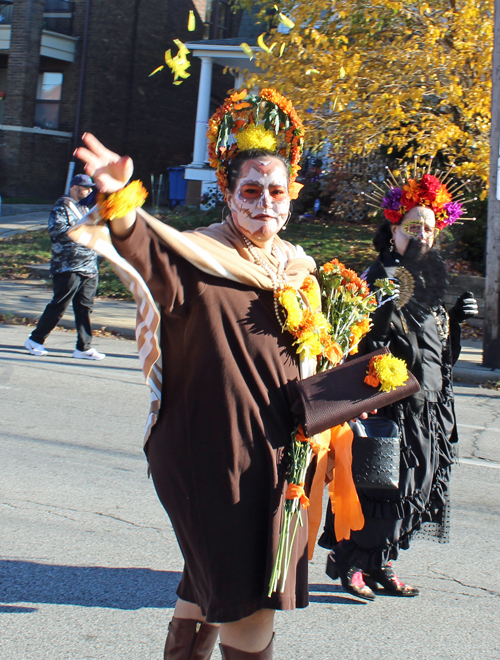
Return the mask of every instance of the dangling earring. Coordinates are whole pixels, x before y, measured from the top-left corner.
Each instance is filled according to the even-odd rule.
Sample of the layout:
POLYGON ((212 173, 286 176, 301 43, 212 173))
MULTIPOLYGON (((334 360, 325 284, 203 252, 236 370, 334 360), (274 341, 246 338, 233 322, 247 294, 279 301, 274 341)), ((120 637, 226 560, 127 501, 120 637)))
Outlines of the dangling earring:
POLYGON ((395 248, 395 243, 394 238, 391 238, 390 241, 390 252, 393 252, 395 248))
POLYGON ((286 228, 291 217, 291 216, 293 209, 292 204, 290 204, 290 208, 288 213, 287 218, 283 226, 282 226, 281 230, 286 230, 286 228))
POLYGON ((222 208, 221 215, 221 224, 224 224, 229 216, 230 214, 230 210, 227 204, 222 208), (227 208, 228 213, 226 217, 224 217, 224 212, 227 208))

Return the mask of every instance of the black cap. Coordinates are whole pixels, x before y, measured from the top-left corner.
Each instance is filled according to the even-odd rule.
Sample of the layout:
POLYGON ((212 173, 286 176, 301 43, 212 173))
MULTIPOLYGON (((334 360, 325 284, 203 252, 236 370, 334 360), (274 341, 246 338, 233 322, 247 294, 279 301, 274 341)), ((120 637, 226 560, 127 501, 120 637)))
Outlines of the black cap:
POLYGON ((74 186, 74 185, 91 188, 95 187, 95 184, 90 176, 85 174, 78 174, 71 179, 70 187, 74 186))

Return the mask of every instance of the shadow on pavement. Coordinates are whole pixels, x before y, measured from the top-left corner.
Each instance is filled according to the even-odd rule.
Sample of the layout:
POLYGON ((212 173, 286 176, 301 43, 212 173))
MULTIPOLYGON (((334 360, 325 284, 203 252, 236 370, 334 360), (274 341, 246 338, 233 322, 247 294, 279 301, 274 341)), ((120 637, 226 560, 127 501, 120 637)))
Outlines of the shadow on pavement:
POLYGON ((350 605, 354 604, 359 605, 364 605, 367 603, 347 594, 340 585, 324 584, 310 584, 309 587, 310 596, 309 598, 310 602, 329 604, 337 604, 350 605))
MULTIPOLYGON (((0 564, 0 602, 5 603, 57 604, 132 610, 143 608, 173 608, 177 598, 175 592, 181 576, 180 572, 162 571, 140 568, 117 568, 51 565, 25 561, 3 560, 0 564)), ((31 608, 16 606, 0 605, 0 612, 28 612, 31 608)))

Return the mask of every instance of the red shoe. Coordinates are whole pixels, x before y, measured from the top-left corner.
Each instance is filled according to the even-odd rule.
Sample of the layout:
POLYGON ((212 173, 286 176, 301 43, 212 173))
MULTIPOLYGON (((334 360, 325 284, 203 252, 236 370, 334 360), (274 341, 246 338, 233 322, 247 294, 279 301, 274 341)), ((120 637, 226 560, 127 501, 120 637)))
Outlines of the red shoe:
POLYGON ((353 566, 344 571, 335 560, 335 556, 332 551, 327 557, 326 573, 333 581, 340 577, 343 589, 350 594, 365 600, 372 601, 375 599, 375 595, 371 588, 365 583, 362 570, 353 566))
POLYGON ((391 562, 379 569, 370 571, 368 574, 371 579, 382 586, 387 593, 394 596, 403 597, 414 597, 420 594, 419 589, 403 583, 394 572, 391 562))

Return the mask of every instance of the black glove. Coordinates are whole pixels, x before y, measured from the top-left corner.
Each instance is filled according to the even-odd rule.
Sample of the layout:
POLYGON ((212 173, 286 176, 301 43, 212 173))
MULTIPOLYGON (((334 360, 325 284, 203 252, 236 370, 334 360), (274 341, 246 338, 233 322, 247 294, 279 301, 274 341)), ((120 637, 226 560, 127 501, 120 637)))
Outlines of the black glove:
POLYGON ((478 307, 477 302, 472 292, 464 292, 457 300, 454 306, 450 311, 450 315, 451 313, 459 323, 461 323, 470 318, 478 314, 478 307))

